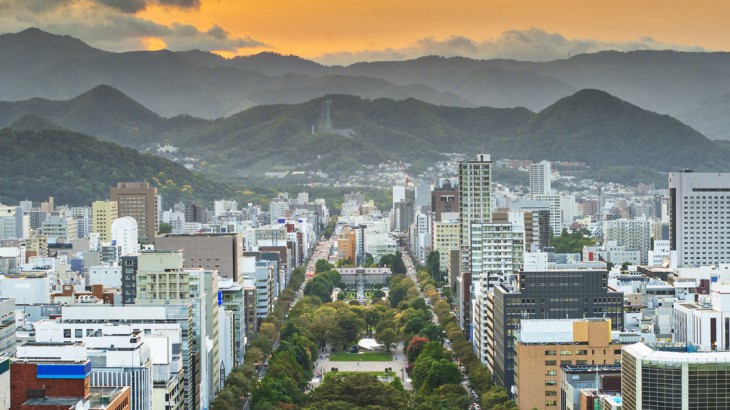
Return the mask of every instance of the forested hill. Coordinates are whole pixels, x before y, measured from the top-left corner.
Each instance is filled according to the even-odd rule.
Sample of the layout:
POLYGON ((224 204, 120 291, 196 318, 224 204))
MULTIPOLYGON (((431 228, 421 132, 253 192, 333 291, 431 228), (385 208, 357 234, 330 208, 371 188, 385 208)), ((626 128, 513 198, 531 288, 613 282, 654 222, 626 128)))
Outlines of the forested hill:
POLYGON ((350 175, 365 165, 374 165, 391 160, 408 162, 421 169, 436 160, 444 159, 443 153, 457 152, 472 155, 477 152, 487 152, 498 158, 585 162, 596 172, 620 166, 640 167, 647 172, 663 172, 687 167, 699 170, 724 170, 730 168, 729 150, 724 145, 711 140, 674 118, 648 111, 599 90, 586 89, 561 99, 538 113, 522 108, 467 108, 436 105, 413 99, 397 100, 383 98, 371 100, 349 95, 330 95, 303 103, 256 106, 226 118, 206 120, 186 116, 162 118, 114 88, 101 85, 69 101, 32 100, 0 103, 0 125, 22 130, 55 129, 62 128, 92 135, 141 150, 168 143, 179 148, 178 156, 197 158, 200 172, 232 178, 275 170, 320 170, 335 175, 350 175), (329 101, 332 129, 322 129, 323 106, 329 101))
POLYGON ((134 150, 88 136, 63 130, 22 131, 0 128, 0 203, 14 203, 26 199, 37 201, 53 195, 59 203, 75 205, 87 205, 95 200, 108 199, 109 189, 121 181, 147 181, 158 188, 159 193, 170 203, 180 200, 206 200, 233 195, 228 187, 191 172, 182 166, 163 158, 139 153, 134 150))

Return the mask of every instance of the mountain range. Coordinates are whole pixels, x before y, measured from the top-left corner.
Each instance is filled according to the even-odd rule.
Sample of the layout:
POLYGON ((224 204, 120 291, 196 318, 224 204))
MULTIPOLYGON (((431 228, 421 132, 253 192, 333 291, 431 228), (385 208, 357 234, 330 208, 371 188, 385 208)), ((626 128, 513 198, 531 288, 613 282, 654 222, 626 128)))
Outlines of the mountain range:
POLYGON ((326 66, 298 57, 266 53, 228 59, 203 51, 170 52, 165 50, 116 53, 96 49, 74 38, 49 34, 37 29, 29 29, 19 33, 0 35, 0 94, 3 100, 18 101, 39 97, 55 100, 67 100, 103 84, 112 86, 163 117, 187 115, 208 119, 227 117, 253 106, 303 103, 328 94, 346 94, 372 100, 387 98, 396 100, 417 99, 431 104, 461 107, 524 107, 532 111, 541 111, 560 99, 587 88, 601 90, 644 109, 674 116, 711 139, 730 140, 730 119, 725 108, 730 107, 730 53, 657 51, 605 52, 578 55, 550 62, 527 62, 511 60, 478 60, 463 58, 426 57, 405 61, 357 63, 346 67, 326 66))
POLYGON ((0 127, 26 131, 53 129, 83 133, 142 151, 168 144, 180 148, 177 157, 197 157, 198 170, 211 175, 234 178, 259 174, 277 168, 325 171, 334 175, 350 175, 363 165, 399 160, 415 164, 415 170, 422 169, 433 161, 444 159, 443 152, 457 152, 471 155, 477 152, 488 152, 499 158, 584 162, 609 180, 616 167, 640 167, 643 171, 661 172, 683 168, 702 170, 724 170, 730 168, 729 144, 713 141, 673 117, 648 111, 599 90, 585 89, 563 98, 536 113, 524 108, 473 108, 440 106, 413 99, 395 100, 382 98, 370 100, 348 95, 330 95, 303 103, 256 106, 226 118, 207 120, 189 116, 161 117, 115 88, 103 84, 67 101, 54 101, 37 98, 14 102, 0 102, 0 127), (333 128, 322 128, 323 117, 328 105, 333 128))

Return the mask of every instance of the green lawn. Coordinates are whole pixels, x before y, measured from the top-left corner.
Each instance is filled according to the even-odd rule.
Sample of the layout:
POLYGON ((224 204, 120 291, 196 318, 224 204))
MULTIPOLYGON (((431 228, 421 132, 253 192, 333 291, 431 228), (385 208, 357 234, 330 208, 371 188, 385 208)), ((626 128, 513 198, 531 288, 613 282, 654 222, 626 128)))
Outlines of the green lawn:
POLYGON ((392 361, 392 354, 385 352, 371 352, 352 354, 354 353, 340 352, 336 352, 331 354, 329 360, 334 361, 392 361))

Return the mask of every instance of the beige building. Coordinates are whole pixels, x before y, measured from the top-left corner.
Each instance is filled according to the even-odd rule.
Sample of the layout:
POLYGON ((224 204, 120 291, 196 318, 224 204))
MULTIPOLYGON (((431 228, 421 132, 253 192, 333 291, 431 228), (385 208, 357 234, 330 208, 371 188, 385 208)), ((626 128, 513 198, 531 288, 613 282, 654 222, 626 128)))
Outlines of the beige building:
POLYGON ((620 364, 622 344, 618 340, 618 336, 612 338, 611 319, 533 319, 521 320, 521 330, 516 334, 515 349, 515 381, 513 390, 515 401, 520 409, 557 409, 561 407, 560 394, 561 365, 569 365, 620 364))
POLYGON ((114 220, 118 218, 118 205, 116 201, 96 201, 92 203, 92 232, 99 234, 100 241, 103 243, 111 242, 111 227, 114 220))
MULTIPOLYGON (((459 249, 460 237, 460 223, 456 220, 441 221, 433 222, 433 250, 439 252, 440 271, 448 272, 450 259, 449 256, 450 250, 459 249)), ((451 274, 447 277, 451 278, 451 274)))
POLYGON ((146 251, 139 254, 138 259, 138 269, 136 277, 137 295, 136 304, 152 304, 167 300, 189 300, 189 274, 183 268, 183 254, 179 251, 146 251))
POLYGON ((137 221, 140 241, 154 242, 158 230, 157 187, 150 187, 149 183, 145 182, 122 182, 117 184, 117 188, 111 188, 110 193, 110 200, 118 203, 118 217, 130 216, 137 221))
POLYGON ((182 250, 184 254, 183 267, 187 269, 199 268, 217 270, 221 279, 232 279, 238 284, 242 279, 243 233, 233 234, 167 234, 157 237, 155 241, 155 248, 161 250, 182 250))

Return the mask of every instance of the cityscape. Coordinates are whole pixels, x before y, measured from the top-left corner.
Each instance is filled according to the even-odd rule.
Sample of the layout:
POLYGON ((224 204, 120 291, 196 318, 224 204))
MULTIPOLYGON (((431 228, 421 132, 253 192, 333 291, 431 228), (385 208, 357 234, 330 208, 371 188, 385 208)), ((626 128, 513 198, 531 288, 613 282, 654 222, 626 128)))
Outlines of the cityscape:
POLYGON ((727 4, 670 6, 660 3, 537 1, 405 5, 376 2, 360 6, 275 1, 244 5, 230 0, 66 0, 59 2, 0 0, 0 410, 701 410, 730 409, 730 53, 727 4))

